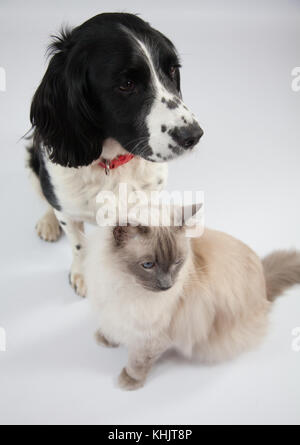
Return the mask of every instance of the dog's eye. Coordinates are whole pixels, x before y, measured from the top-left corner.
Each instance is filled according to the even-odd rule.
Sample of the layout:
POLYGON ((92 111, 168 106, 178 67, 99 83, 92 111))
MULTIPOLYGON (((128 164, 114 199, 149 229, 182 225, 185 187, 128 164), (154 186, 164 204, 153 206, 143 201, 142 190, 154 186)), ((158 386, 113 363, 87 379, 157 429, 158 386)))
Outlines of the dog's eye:
POLYGON ((129 80, 125 82, 123 82, 125 83, 119 86, 119 90, 123 92, 131 92, 135 89, 135 85, 133 81, 129 80))
POLYGON ((142 262, 142 267, 145 269, 152 269, 155 265, 155 263, 153 262, 144 262, 143 264, 142 262))
POLYGON ((169 69, 169 74, 171 78, 174 78, 175 76, 176 71, 176 67, 175 66, 171 66, 169 69))
POLYGON ((178 64, 176 65, 171 65, 169 68, 169 75, 173 81, 173 78, 174 80, 177 71, 180 67, 180 65, 178 64))

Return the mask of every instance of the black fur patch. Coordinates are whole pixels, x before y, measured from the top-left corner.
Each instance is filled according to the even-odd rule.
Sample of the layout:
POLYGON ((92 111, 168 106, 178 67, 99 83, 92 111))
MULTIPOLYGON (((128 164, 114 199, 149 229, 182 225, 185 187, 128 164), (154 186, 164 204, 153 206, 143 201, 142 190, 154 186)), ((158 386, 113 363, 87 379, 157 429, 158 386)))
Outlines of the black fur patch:
POLYGON ((38 141, 35 137, 31 146, 27 148, 29 155, 28 166, 35 174, 39 178, 42 191, 45 197, 52 207, 57 210, 61 210, 61 207, 55 194, 53 185, 52 185, 50 177, 45 165, 42 152, 38 141))
POLYGON ((178 108, 178 104, 173 100, 168 100, 167 103, 167 108, 172 109, 174 109, 178 108))
POLYGON ((175 95, 174 97, 174 100, 166 100, 166 98, 164 97, 162 97, 161 102, 166 104, 167 108, 171 109, 175 109, 179 107, 178 106, 180 102, 178 99, 178 103, 175 99, 175 95))
POLYGON ((27 150, 29 154, 28 165, 29 168, 39 177, 40 164, 39 160, 39 156, 38 152, 35 148, 34 144, 33 144, 29 147, 27 147, 27 150))
POLYGON ((179 155, 182 151, 182 149, 181 148, 177 146, 172 146, 170 143, 168 146, 172 151, 174 154, 179 155))
POLYGON ((52 207, 59 211, 61 210, 61 206, 60 205, 53 186, 43 158, 43 155, 40 150, 40 157, 39 155, 40 165, 40 169, 39 174, 40 182, 43 193, 45 197, 52 207))

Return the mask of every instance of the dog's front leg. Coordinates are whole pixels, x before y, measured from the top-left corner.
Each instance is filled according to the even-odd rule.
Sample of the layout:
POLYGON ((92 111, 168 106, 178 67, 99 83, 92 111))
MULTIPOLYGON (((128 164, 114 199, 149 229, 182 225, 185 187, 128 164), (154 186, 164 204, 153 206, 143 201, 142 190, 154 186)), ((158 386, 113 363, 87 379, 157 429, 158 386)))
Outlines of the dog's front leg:
POLYGON ((36 231, 39 237, 45 241, 53 242, 57 240, 60 236, 61 232, 59 223, 51 206, 50 205, 48 209, 46 212, 40 219, 37 223, 36 226, 36 231))
POLYGON ((76 293, 82 297, 86 297, 86 289, 82 266, 84 254, 84 245, 85 241, 84 236, 84 227, 83 222, 75 221, 61 212, 55 211, 56 216, 70 243, 71 243, 73 255, 73 260, 70 273, 69 278, 70 283, 76 293))

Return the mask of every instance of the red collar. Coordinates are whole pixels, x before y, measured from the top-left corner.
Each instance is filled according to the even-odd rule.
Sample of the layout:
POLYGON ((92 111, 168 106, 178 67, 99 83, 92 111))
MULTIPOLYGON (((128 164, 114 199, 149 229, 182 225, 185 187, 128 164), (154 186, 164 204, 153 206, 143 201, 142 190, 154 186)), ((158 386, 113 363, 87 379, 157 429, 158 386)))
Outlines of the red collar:
POLYGON ((113 169, 114 169, 124 164, 125 164, 134 158, 134 155, 132 154, 126 154, 124 155, 120 155, 113 159, 109 161, 110 160, 104 160, 104 162, 100 161, 99 160, 98 165, 105 169, 105 173, 108 175, 110 170, 113 169))

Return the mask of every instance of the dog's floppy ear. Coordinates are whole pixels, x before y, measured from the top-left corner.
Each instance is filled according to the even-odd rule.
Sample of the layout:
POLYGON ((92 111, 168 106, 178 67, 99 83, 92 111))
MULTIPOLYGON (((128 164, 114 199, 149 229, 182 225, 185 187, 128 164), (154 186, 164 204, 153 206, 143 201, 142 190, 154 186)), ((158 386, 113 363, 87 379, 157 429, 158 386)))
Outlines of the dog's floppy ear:
POLYGON ((102 149, 103 135, 97 119, 97 111, 91 101, 88 80, 87 51, 76 48, 69 41, 72 35, 70 32, 61 35, 51 47, 53 55, 43 79, 33 98, 31 108, 30 117, 33 127, 42 141, 52 161, 63 166, 77 167, 89 164, 100 156, 102 149))

